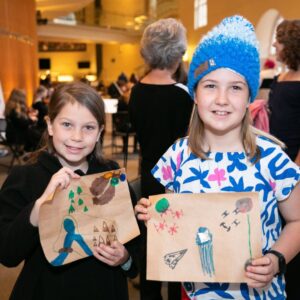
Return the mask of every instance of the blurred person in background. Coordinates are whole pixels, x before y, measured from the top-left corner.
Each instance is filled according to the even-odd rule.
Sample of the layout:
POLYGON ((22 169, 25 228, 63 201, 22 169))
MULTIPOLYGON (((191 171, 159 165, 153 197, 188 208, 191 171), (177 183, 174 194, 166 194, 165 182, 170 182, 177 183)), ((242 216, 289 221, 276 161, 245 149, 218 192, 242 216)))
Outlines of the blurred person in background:
MULTIPOLYGON (((183 25, 175 19, 169 18, 159 20, 149 25, 144 32, 141 41, 141 54, 149 70, 143 78, 132 87, 129 104, 129 111, 131 122, 137 134, 137 138, 140 145, 141 159, 141 185, 142 197, 147 197, 150 195, 165 193, 164 187, 154 179, 151 173, 152 169, 161 155, 170 147, 177 138, 185 136, 187 130, 192 109, 193 103, 186 87, 182 83, 177 83, 174 77, 182 61, 182 58, 187 48, 186 31, 183 25)), ((140 288, 141 300, 162 300, 161 291, 161 282, 146 280, 146 227, 141 223, 141 236, 142 242, 140 256, 140 288)), ((181 289, 179 283, 169 283, 168 290, 168 299, 175 300, 181 299, 181 289)))
MULTIPOLYGON (((300 165, 300 49, 300 20, 285 20, 278 25, 276 32, 276 40, 273 45, 276 50, 276 59, 287 67, 287 71, 283 72, 276 77, 271 86, 271 90, 269 96, 270 122, 270 133, 274 135, 285 143, 286 147, 286 152, 291 159, 300 165)), ((287 300, 293 300, 300 299, 300 288, 298 279, 300 274, 300 256, 299 254, 287 265, 286 280, 286 284, 287 300)))
POLYGON ((24 90, 20 89, 13 89, 10 95, 6 104, 5 111, 5 117, 7 122, 6 135, 7 140, 9 144, 14 144, 18 149, 18 151, 21 156, 30 143, 29 135, 30 127, 37 122, 37 111, 28 107, 26 103, 26 94, 24 90))
POLYGON ((270 133, 274 135, 285 143, 287 147, 286 151, 290 158, 300 164, 300 107, 300 24, 300 20, 285 20, 278 25, 276 33, 276 40, 274 44, 276 51, 276 59, 287 67, 287 71, 276 76, 271 86, 271 89, 269 97, 270 121, 270 133))

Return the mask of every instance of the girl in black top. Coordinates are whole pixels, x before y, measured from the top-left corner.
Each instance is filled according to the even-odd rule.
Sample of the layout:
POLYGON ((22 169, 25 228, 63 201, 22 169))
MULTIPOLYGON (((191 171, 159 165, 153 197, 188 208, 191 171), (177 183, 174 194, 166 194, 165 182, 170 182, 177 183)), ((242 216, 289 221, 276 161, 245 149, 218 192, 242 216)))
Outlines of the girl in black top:
POLYGON ((45 300, 85 299, 87 297, 91 299, 101 299, 128 300, 128 293, 126 276, 136 276, 136 270, 131 257, 132 241, 125 246, 117 241, 113 242, 111 246, 103 245, 93 248, 93 256, 80 260, 64 266, 54 267, 47 261, 43 253, 38 232, 40 205, 58 188, 66 188, 69 184, 71 178, 78 178, 79 174, 91 174, 119 168, 116 162, 105 160, 101 155, 99 139, 104 126, 105 115, 103 102, 92 88, 82 83, 75 83, 61 86, 54 92, 49 105, 49 116, 47 120, 47 145, 37 153, 35 162, 28 165, 15 167, 5 182, 0 193, 0 263, 9 267, 16 266, 24 260, 25 264, 11 294, 10 299, 45 300))

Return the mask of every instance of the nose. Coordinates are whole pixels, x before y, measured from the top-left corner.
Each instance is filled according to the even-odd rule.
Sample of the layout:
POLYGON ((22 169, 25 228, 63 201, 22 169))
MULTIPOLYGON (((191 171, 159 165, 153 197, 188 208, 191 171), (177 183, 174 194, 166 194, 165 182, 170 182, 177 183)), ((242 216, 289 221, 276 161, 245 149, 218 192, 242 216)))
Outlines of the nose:
POLYGON ((217 104, 223 106, 223 105, 227 105, 228 103, 227 94, 226 89, 221 88, 221 89, 218 90, 216 95, 215 102, 217 104))
POLYGON ((71 139, 75 141, 81 141, 82 139, 82 131, 78 128, 74 128, 72 131, 71 139))

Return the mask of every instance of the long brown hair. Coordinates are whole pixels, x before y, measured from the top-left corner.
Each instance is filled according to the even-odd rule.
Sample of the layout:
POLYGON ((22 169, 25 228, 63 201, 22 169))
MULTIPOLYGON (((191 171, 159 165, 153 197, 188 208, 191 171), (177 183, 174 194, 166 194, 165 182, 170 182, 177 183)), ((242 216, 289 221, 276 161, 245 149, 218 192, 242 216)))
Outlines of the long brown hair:
POLYGON ((5 111, 5 115, 7 118, 10 114, 14 110, 18 117, 28 118, 27 113, 28 108, 26 102, 26 94, 24 90, 14 88, 11 92, 6 104, 5 111))
MULTIPOLYGON (((105 114, 104 103, 102 99, 98 93, 91 87, 84 83, 80 82, 75 82, 73 83, 63 84, 57 87, 51 97, 48 109, 48 117, 51 123, 52 123, 65 105, 69 103, 77 103, 85 107, 90 111, 97 121, 100 129, 105 125, 105 114)), ((47 151, 52 154, 57 153, 53 145, 52 137, 49 135, 47 130, 45 130, 41 143, 41 148, 33 154, 33 160, 35 160, 41 151, 47 151)), ((101 162, 105 161, 102 155, 101 144, 98 140, 92 153, 100 163, 101 162)))

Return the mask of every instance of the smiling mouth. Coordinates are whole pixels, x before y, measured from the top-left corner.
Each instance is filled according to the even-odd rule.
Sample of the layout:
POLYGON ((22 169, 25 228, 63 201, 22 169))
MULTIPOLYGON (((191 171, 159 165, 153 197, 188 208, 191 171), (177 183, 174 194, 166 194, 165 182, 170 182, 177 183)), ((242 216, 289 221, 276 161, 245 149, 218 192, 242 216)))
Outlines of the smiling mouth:
POLYGON ((213 111, 213 113, 219 116, 226 116, 226 115, 230 114, 230 112, 224 111, 213 111))
POLYGON ((66 148, 70 151, 72 151, 77 152, 82 150, 84 148, 70 146, 66 145, 66 148))

